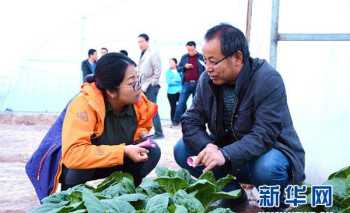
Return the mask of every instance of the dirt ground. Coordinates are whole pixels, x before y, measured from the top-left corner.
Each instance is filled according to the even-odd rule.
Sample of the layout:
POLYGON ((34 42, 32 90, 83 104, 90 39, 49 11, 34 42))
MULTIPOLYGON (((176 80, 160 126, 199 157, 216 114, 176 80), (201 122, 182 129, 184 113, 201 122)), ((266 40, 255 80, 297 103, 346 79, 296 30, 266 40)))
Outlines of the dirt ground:
MULTIPOLYGON (((24 167, 26 162, 37 147, 56 117, 56 114, 20 114, 6 113, 0 115, 0 213, 13 213, 26 212, 38 206, 39 204, 32 186, 25 173, 24 167)), ((163 129, 166 138, 157 141, 162 151, 161 159, 159 165, 175 169, 179 168, 175 162, 173 156, 173 147, 176 142, 181 136, 181 131, 180 127, 170 128, 170 124, 166 121, 162 121, 163 129)), ((247 190, 251 205, 257 199, 255 191, 247 190)), ((260 210, 252 206, 242 212, 257 212, 260 210)), ((149 175, 154 177, 154 171, 149 175)))

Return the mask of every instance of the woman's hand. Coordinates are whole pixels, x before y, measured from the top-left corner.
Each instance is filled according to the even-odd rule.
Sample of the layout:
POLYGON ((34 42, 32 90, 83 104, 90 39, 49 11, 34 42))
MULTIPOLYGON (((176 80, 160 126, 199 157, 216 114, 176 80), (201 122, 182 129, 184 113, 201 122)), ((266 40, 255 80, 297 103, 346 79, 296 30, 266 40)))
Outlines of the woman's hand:
POLYGON ((136 163, 141 162, 148 160, 148 155, 149 151, 147 149, 140 147, 136 145, 126 145, 124 151, 125 155, 131 159, 132 161, 136 163))

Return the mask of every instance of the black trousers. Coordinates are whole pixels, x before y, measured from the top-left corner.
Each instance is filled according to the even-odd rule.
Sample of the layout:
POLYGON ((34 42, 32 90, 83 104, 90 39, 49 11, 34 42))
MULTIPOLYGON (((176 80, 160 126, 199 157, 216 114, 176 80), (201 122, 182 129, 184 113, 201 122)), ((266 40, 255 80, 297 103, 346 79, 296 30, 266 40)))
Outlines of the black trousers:
POLYGON ((134 181, 137 187, 141 182, 143 177, 150 173, 156 166, 160 158, 161 154, 160 148, 157 146, 154 148, 150 148, 148 155, 149 159, 147 161, 139 163, 135 163, 129 159, 130 158, 125 157, 123 165, 109 168, 84 169, 70 169, 63 166, 62 175, 61 173, 60 181, 62 185, 61 189, 65 190, 74 186, 85 183, 87 181, 99 179, 107 177, 111 174, 116 171, 122 171, 127 172, 133 175, 134 181))
POLYGON ((176 108, 177 103, 179 99, 180 93, 177 93, 173 94, 167 94, 168 99, 170 104, 171 112, 170 111, 171 119, 171 120, 174 124, 174 119, 176 108))

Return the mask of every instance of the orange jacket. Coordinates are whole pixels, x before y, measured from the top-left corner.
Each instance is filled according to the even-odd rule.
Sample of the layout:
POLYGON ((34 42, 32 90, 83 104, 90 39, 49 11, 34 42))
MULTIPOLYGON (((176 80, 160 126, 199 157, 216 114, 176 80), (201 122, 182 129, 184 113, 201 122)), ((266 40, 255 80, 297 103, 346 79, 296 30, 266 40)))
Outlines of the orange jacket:
MULTIPOLYGON (((90 139, 94 134, 97 138, 103 133, 105 116, 105 105, 103 96, 100 90, 96 87, 95 83, 83 83, 80 94, 72 100, 69 106, 68 106, 62 129, 62 162, 67 168, 78 169, 105 168, 123 164, 124 154, 124 148, 125 144, 117 145, 93 145, 90 139)), ((137 127, 134 137, 134 140, 139 139, 142 133, 148 133, 152 127, 152 119, 157 111, 157 105, 149 101, 143 93, 138 102, 133 105, 136 113, 137 127)))

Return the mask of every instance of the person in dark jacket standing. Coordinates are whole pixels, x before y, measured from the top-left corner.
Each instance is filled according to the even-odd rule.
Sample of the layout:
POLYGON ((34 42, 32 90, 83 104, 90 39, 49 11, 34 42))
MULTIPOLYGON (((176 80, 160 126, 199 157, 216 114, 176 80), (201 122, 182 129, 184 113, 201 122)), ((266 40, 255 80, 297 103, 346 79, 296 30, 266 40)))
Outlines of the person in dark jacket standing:
POLYGON ((95 72, 96 63, 97 59, 97 51, 94 49, 89 49, 88 54, 88 58, 86 60, 82 61, 81 67, 82 73, 82 77, 84 83, 84 81, 85 77, 90 74, 94 74, 95 72))
POLYGON ((197 52, 196 47, 196 43, 193 41, 188 41, 186 44, 186 48, 188 53, 182 56, 180 62, 178 66, 178 70, 182 77, 182 88, 174 117, 174 125, 178 125, 180 121, 181 117, 185 111, 187 107, 187 101, 190 95, 194 96, 197 85, 198 79, 205 69, 203 55, 197 52))
MULTIPOLYGON (((288 106, 284 83, 279 73, 264 60, 251 58, 249 52, 247 41, 243 33, 238 29, 228 24, 220 24, 208 30, 205 36, 205 42, 203 48, 203 54, 205 58, 206 71, 201 75, 192 105, 181 119, 183 138, 179 140, 174 148, 175 161, 182 167, 188 170, 192 175, 197 177, 204 171, 212 170, 217 178, 230 174, 235 175, 238 179, 224 190, 240 189, 239 183, 248 183, 256 186, 267 185, 279 185, 282 193, 285 186, 289 184, 301 184, 305 177, 304 172, 304 150, 294 128, 288 106), (186 164, 186 159, 190 156, 196 156, 192 167, 186 164)), ((241 198, 229 204, 237 207, 246 203, 246 196, 243 192, 241 198)))

